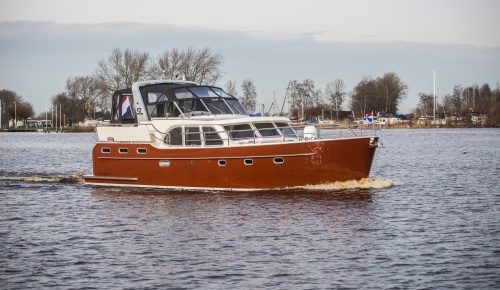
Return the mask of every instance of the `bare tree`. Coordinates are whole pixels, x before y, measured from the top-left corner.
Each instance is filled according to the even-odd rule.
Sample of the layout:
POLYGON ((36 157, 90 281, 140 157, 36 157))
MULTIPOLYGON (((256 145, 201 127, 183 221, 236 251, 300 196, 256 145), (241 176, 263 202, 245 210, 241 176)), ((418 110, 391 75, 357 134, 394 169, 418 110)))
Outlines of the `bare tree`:
POLYGON ((491 107, 488 111, 487 125, 489 126, 493 126, 500 127, 500 87, 498 83, 497 82, 496 88, 491 93, 491 98, 493 103, 491 107))
POLYGON ((462 109, 462 98, 463 90, 462 86, 458 85, 455 85, 453 89, 453 92, 451 96, 451 100, 452 108, 454 111, 454 113, 460 112, 462 109))
POLYGON ((295 108, 300 108, 300 113, 297 109, 297 115, 303 117, 303 113, 307 111, 313 110, 314 111, 320 107, 322 103, 322 95, 320 90, 315 89, 314 81, 310 79, 305 79, 302 83, 295 80, 290 82, 291 86, 290 91, 290 95, 292 102, 292 110, 295 111, 295 108))
POLYGON ((174 49, 164 51, 157 59, 155 65, 154 63, 151 70, 152 78, 157 79, 177 79, 181 78, 181 68, 183 60, 183 53, 176 48, 172 48, 174 49))
POLYGON ((34 117, 35 113, 32 106, 29 102, 23 101, 18 102, 16 101, 14 105, 9 107, 7 110, 8 115, 10 116, 17 121, 22 120, 26 125, 26 120, 30 117, 34 117))
POLYGON ((148 76, 149 70, 148 64, 149 62, 149 53, 141 53, 136 50, 125 49, 125 52, 118 48, 115 48, 107 59, 99 61, 97 69, 94 71, 93 76, 95 80, 97 89, 99 90, 101 94, 111 96, 114 91, 129 87, 135 82, 144 79, 148 76))
POLYGON ((296 80, 294 80, 289 82, 289 89, 290 105, 292 113, 292 115, 296 114, 296 116, 299 116, 298 109, 302 107, 301 96, 299 89, 299 82, 296 80), (297 109, 297 113, 295 113, 296 111, 297 109))
POLYGON ((408 86, 404 83, 401 80, 394 72, 384 74, 381 78, 376 79, 378 90, 378 94, 380 99, 384 101, 386 107, 379 107, 378 109, 386 112, 397 113, 399 102, 407 95, 408 86))
POLYGON ((380 110, 373 105, 374 100, 377 95, 376 82, 372 78, 365 76, 353 89, 351 96, 351 110, 357 114, 359 113, 363 117, 367 112, 372 111, 376 111, 380 110))
POLYGON ((305 79, 302 83, 299 88, 299 90, 301 93, 304 103, 305 108, 311 107, 315 105, 316 101, 314 97, 315 91, 315 87, 314 83, 315 82, 310 79, 305 79))
POLYGON ((370 111, 396 113, 400 102, 402 98, 406 97, 408 86, 400 80, 400 78, 394 73, 387 73, 383 76, 376 79, 372 79, 368 77, 364 77, 353 89, 351 108, 354 112, 358 112, 364 114, 370 111))
POLYGON ((1 108, 2 112, 1 116, 2 118, 1 122, 2 126, 4 126, 8 124, 8 119, 11 118, 13 119, 15 114, 15 105, 17 108, 17 104, 22 102, 23 101, 22 97, 15 92, 13 91, 3 89, 0 92, 1 108))
POLYGON ((228 83, 226 85, 226 92, 234 97, 238 98, 238 94, 236 90, 236 82, 234 81, 228 81, 228 83))
POLYGON ((83 104, 84 100, 80 100, 70 97, 67 92, 63 92, 52 96, 51 100, 52 108, 47 112, 51 120, 53 117, 54 111, 58 112, 54 116, 58 116, 58 125, 60 120, 64 119, 65 124, 72 123, 77 123, 82 120, 84 115, 83 104), (60 114, 64 114, 64 118, 60 118, 60 114))
POLYGON ((242 105, 248 113, 249 112, 255 112, 256 107, 257 95, 255 85, 254 85, 252 80, 248 79, 247 79, 242 82, 242 84, 243 96, 241 100, 242 105))
POLYGON ((337 120, 338 118, 338 111, 340 111, 346 95, 345 89, 346 89, 344 81, 340 79, 337 79, 333 81, 328 83, 325 88, 325 93, 326 97, 332 108, 336 112, 337 120))
POLYGON ((419 104, 421 108, 421 115, 425 117, 425 116, 430 115, 431 111, 432 113, 434 109, 434 96, 429 94, 419 93, 419 100, 420 98, 419 104))
POLYGON ((220 68, 223 62, 223 57, 218 53, 214 53, 208 46, 199 50, 189 47, 186 51, 181 51, 176 48, 163 52, 158 58, 155 65, 151 68, 151 76, 154 78, 160 78, 177 79, 184 78, 185 80, 197 82, 203 84, 213 85, 222 75, 221 69, 220 68))
MULTIPOLYGON (((95 102, 98 101, 97 104, 103 105, 102 99, 108 99, 110 96, 99 94, 95 79, 91 76, 79 76, 75 77, 69 77, 66 82, 67 97, 72 101, 67 104, 65 110, 73 123, 80 121, 85 117, 92 117, 91 108, 95 108, 95 102), (99 96, 102 97, 97 100, 99 96)), ((103 111, 102 106, 99 111, 103 111)))

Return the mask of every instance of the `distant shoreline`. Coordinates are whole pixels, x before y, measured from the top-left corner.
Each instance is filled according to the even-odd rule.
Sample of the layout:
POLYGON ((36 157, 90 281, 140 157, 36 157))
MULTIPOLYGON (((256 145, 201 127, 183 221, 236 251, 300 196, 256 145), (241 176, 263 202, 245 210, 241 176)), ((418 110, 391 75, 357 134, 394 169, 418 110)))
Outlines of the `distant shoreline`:
MULTIPOLYGON (((381 125, 381 129, 446 129, 455 129, 476 128, 500 128, 500 127, 496 126, 492 126, 469 124, 447 124, 433 125, 429 124, 409 123, 400 123, 396 124, 387 124, 381 125)), ((42 133, 96 133, 96 127, 90 127, 76 126, 78 127, 67 128, 63 128, 63 130, 57 130, 53 129, 46 131, 38 132, 36 128, 17 128, 16 130, 12 129, 0 129, 0 133, 19 132, 42 133)), ((323 126, 320 125, 320 128, 328 129, 331 127, 326 124, 323 126)), ((349 124, 345 126, 350 126, 349 124)))
POLYGON ((95 127, 84 127, 78 126, 76 127, 64 128, 61 130, 52 129, 41 131, 37 131, 37 129, 33 127, 29 128, 21 128, 11 129, 13 128, 5 129, 0 129, 0 133, 5 133, 12 132, 14 133, 19 132, 40 133, 93 133, 96 131, 95 127))
POLYGON ((458 128, 456 129, 465 128, 500 128, 496 126, 477 125, 473 124, 441 124, 437 125, 425 124, 412 123, 414 124, 406 123, 402 123, 404 124, 387 124, 381 125, 382 130, 383 129, 449 129, 458 128))

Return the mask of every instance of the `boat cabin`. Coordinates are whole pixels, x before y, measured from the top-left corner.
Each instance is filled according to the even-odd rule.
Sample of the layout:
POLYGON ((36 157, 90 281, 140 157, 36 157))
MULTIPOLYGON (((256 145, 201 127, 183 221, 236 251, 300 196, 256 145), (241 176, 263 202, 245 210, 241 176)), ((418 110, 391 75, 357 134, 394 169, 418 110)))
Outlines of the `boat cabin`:
POLYGON ((233 115, 249 116, 236 97, 230 95, 220 88, 209 86, 201 86, 193 82, 176 81, 175 83, 155 83, 143 85, 138 88, 140 95, 140 99, 134 99, 138 94, 134 93, 134 88, 130 88, 116 91, 112 98, 112 115, 111 124, 137 124, 141 121, 150 121, 154 118, 184 118, 204 116, 233 115))
POLYGON ((112 98, 112 116, 110 125, 116 129, 107 130, 101 129, 102 140, 119 140, 144 141, 148 140, 160 147, 225 146, 238 145, 252 143, 274 143, 294 141, 298 141, 298 134, 291 128, 289 119, 284 117, 250 117, 237 99, 220 88, 211 86, 201 86, 194 82, 164 81, 137 82, 130 88, 116 91, 112 98), (125 129, 128 134, 120 135, 121 131, 119 127, 125 129), (137 135, 130 133, 135 131, 137 135))

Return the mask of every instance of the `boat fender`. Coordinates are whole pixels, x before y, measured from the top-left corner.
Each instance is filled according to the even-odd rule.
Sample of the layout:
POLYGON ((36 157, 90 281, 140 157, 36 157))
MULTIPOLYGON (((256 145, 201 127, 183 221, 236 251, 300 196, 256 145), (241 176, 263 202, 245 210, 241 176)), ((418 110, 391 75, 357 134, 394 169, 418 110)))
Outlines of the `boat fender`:
POLYGON ((316 138, 318 134, 317 128, 314 126, 307 126, 305 127, 304 128, 304 137, 306 138, 306 142, 309 139, 316 139, 316 138))
POLYGON ((379 148, 383 148, 383 144, 376 141, 375 140, 374 138, 370 138, 369 148, 374 148, 372 147, 379 148))

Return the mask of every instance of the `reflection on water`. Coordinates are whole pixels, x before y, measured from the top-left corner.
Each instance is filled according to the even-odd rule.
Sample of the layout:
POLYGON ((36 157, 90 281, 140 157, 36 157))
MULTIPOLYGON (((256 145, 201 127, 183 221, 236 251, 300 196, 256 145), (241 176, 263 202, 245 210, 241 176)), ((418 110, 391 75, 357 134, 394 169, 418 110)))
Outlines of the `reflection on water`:
MULTIPOLYGON (((92 198, 106 212, 105 216, 112 216, 116 218, 127 220, 127 230, 169 237, 170 244, 194 238, 193 233, 199 238, 208 236, 217 240, 217 245, 210 245, 215 248, 232 246, 231 243, 242 237, 250 238, 262 235, 288 240, 319 238, 324 235, 321 239, 342 239, 342 233, 357 228, 367 229, 371 227, 370 212, 373 200, 369 189, 326 191, 308 191, 296 189, 291 190, 248 192, 209 192, 175 191, 167 192, 160 190, 138 189, 124 189, 95 187, 91 192, 92 198), (335 232, 330 231, 335 228, 335 232)), ((263 245, 249 244, 251 248, 259 249, 263 245)))
POLYGON ((157 189, 120 188, 108 187, 97 187, 92 187, 91 196, 97 202, 108 204, 113 210, 126 211, 128 215, 132 209, 138 212, 149 211, 155 211, 157 215, 172 215, 176 217, 195 217, 219 215, 222 210, 227 216, 240 217, 253 217, 262 219, 270 216, 274 219, 289 218, 290 215, 317 214, 332 216, 337 215, 345 215, 347 211, 352 210, 366 209, 372 202, 372 196, 369 189, 330 190, 326 191, 295 189, 270 191, 244 192, 210 192, 184 191, 180 190, 168 191, 157 189))

